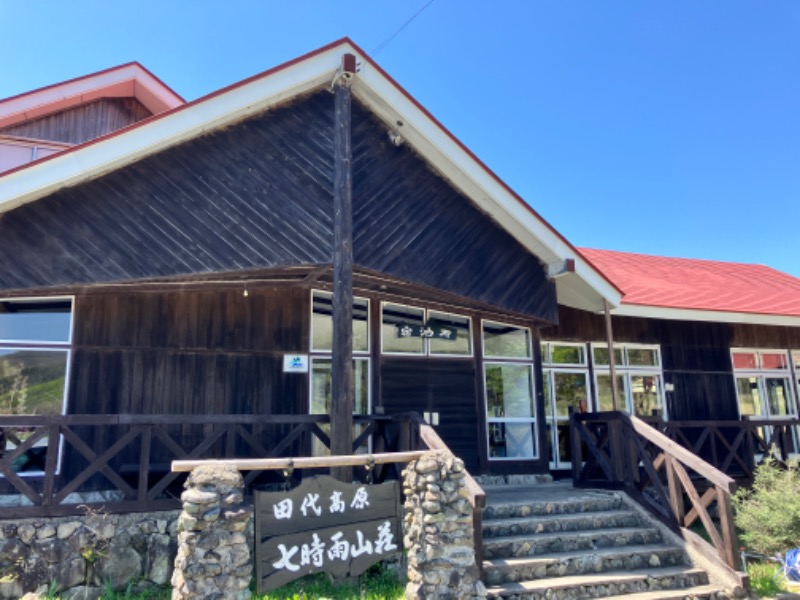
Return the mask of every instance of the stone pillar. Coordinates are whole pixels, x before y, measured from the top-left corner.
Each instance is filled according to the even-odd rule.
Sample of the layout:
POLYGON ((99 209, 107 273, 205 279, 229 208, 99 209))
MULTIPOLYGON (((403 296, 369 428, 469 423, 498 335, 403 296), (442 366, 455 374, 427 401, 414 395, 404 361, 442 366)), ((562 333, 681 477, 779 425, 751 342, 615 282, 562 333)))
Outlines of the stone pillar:
POLYGON ((207 600, 245 600, 251 598, 249 586, 253 570, 253 562, 251 558, 251 545, 247 535, 251 530, 252 508, 243 505, 243 478, 236 468, 212 464, 194 469, 189 476, 185 485, 186 491, 182 494, 183 510, 178 521, 178 549, 172 581, 173 588, 172 600, 202 599, 207 600))
POLYGON ((463 462, 445 450, 429 451, 417 461, 410 463, 404 472, 405 514, 405 534, 404 543, 408 553, 408 582, 405 595, 407 599, 474 599, 487 597, 485 588, 477 576, 474 547, 472 511, 464 481, 465 473, 463 462))

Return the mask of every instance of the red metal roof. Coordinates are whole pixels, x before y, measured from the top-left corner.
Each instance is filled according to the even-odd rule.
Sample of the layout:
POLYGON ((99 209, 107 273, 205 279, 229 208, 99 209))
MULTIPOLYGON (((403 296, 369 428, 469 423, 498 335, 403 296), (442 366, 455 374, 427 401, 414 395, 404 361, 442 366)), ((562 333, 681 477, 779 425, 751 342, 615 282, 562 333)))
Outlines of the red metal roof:
POLYGON ((787 316, 800 316, 800 279, 766 266, 705 260, 663 257, 615 251, 580 248, 580 252, 624 293, 622 304, 682 309, 787 316))

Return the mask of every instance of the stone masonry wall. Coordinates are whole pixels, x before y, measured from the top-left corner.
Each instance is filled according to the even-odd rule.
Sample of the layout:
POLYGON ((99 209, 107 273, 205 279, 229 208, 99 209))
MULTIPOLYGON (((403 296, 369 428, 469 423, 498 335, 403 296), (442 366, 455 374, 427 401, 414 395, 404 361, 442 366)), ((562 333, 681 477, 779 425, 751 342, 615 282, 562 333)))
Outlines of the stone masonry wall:
POLYGON ((251 596, 249 586, 253 570, 251 555, 253 508, 243 505, 243 477, 234 467, 211 464, 193 469, 186 482, 186 491, 182 494, 183 508, 178 525, 178 549, 172 581, 173 587, 172 600, 248 600, 251 596))
POLYGON ((179 511, 117 515, 91 511, 82 516, 9 520, 0 520, 0 599, 20 599, 25 593, 40 592, 54 584, 62 600, 98 598, 108 583, 116 590, 123 590, 133 582, 135 591, 169 583, 176 550, 175 535, 179 511))
POLYGON ((404 471, 405 515, 405 534, 404 545, 408 553, 408 583, 406 589, 406 599, 477 599, 486 597, 486 589, 478 578, 475 560, 472 513, 465 484, 464 462, 443 449, 426 453, 417 461, 411 462, 404 471))

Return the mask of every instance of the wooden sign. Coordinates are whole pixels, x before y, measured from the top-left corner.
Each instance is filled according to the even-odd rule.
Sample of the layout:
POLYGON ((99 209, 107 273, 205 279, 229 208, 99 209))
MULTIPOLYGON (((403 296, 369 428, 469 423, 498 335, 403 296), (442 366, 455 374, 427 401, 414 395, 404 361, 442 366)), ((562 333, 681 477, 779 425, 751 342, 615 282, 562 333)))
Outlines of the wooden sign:
POLYGON ((397 338, 421 337, 424 338, 451 341, 456 341, 457 337, 457 332, 456 328, 432 323, 425 325, 402 323, 396 324, 397 338))
POLYGON ((400 526, 400 491, 398 482, 370 485, 343 483, 329 476, 318 476, 303 480, 298 487, 288 492, 255 492, 256 570, 258 593, 265 593, 308 574, 322 571, 341 577, 360 575, 370 566, 391 555, 402 550, 402 536, 400 526))

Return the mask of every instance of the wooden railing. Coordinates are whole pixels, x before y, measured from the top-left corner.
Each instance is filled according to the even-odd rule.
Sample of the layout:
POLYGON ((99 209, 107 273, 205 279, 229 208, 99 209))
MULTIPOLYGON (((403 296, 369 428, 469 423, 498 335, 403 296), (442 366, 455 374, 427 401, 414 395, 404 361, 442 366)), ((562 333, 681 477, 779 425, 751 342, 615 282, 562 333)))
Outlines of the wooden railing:
POLYGON ((574 413, 571 419, 571 433, 573 477, 576 486, 622 488, 672 527, 685 532, 684 537, 696 543, 703 543, 687 529, 699 521, 719 558, 733 571, 739 568, 738 546, 730 495, 737 489, 733 479, 638 418, 621 412, 590 413, 574 413), (713 518, 709 509, 712 504, 716 505, 717 521, 713 518))
MULTIPOLYGON (((326 415, 69 415, 33 417, 0 417, 0 440, 12 440, 8 450, 4 441, 0 453, 0 494, 19 494, 25 499, 0 508, 0 518, 78 514, 85 510, 82 506, 113 512, 133 512, 177 508, 184 475, 171 472, 170 465, 173 460, 286 457, 311 455, 313 442, 319 448, 330 448, 330 439, 324 430, 329 420, 326 415)), ((409 436, 410 420, 406 417, 400 419, 379 415, 353 417, 357 435, 353 445, 353 452, 396 451, 409 436)), ((370 474, 375 481, 397 476, 401 468, 396 465, 380 465, 370 474)), ((245 477, 246 486, 278 480, 278 474, 268 476, 254 472, 245 477)))
MULTIPOLYGON (((328 415, 68 415, 32 417, 0 417, 0 494, 13 494, 23 497, 26 505, 18 501, 0 508, 0 519, 81 514, 88 509, 109 512, 137 512, 180 508, 179 498, 186 474, 171 470, 172 462, 211 459, 282 458, 312 456, 312 450, 330 448, 330 439, 325 430, 329 420, 328 415), (102 499, 86 499, 90 493, 103 493, 102 499), (4 438, 12 441, 6 451, 4 438), (82 494, 82 499, 76 501, 75 494, 82 494)), ((416 412, 392 416, 374 415, 353 417, 356 436, 353 443, 353 453, 368 456, 355 473, 359 479, 377 482, 401 478, 402 461, 380 459, 381 454, 448 448, 436 433, 416 412)), ((469 473, 464 473, 473 511, 478 568, 482 565, 481 519, 486 496, 469 473)), ((283 482, 281 472, 247 471, 244 478, 248 491, 254 485, 283 482)))
POLYGON ((668 437, 740 483, 749 484, 753 481, 754 471, 763 456, 770 454, 781 460, 786 461, 800 450, 800 419, 746 419, 739 421, 666 421, 656 418, 646 418, 645 421, 668 437))

